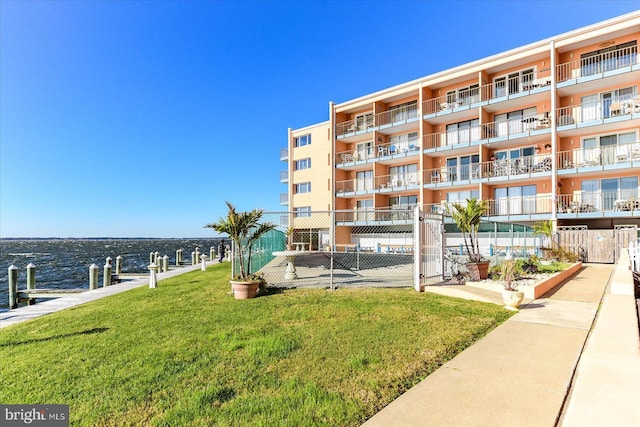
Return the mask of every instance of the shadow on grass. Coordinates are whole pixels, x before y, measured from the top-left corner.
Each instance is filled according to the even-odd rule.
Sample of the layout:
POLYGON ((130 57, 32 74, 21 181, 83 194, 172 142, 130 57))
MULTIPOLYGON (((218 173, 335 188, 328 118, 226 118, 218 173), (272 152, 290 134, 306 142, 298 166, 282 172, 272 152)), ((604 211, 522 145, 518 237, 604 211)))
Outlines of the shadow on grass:
POLYGON ((96 334, 105 332, 110 329, 103 327, 101 328, 94 328, 83 331, 72 333, 66 334, 56 335, 49 337, 10 342, 0 344, 0 347, 4 347, 36 343, 51 341, 57 339, 68 338, 76 336, 96 334))

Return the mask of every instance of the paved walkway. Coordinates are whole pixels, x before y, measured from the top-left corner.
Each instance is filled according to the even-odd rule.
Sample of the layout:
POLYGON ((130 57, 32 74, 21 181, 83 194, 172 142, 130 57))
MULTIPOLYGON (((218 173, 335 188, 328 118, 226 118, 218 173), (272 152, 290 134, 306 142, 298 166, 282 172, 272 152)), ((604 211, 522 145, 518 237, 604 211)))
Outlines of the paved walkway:
MULTIPOLYGON (((587 266, 569 281, 523 307, 521 311, 450 361, 397 399, 365 423, 366 427, 385 426, 556 426, 561 418, 576 369, 612 272, 612 266, 592 264, 587 266)), ((571 412, 561 421, 567 425, 597 425, 640 426, 637 402, 616 414, 605 411, 609 422, 602 422, 602 415, 595 424, 588 417, 568 418, 572 414, 581 413, 588 401, 574 401, 574 396, 590 396, 592 401, 598 399, 598 384, 588 370, 584 375, 586 380, 576 384, 568 406, 571 412)), ((498 296, 454 286, 433 288, 435 292, 471 299, 496 302, 498 296)), ((639 383, 635 368, 640 367, 637 342, 637 324, 631 324, 636 327, 635 341, 621 343, 623 347, 631 347, 621 362, 626 361, 634 365, 625 383, 639 383)), ((616 366, 619 381, 624 382, 626 366, 616 366)), ((609 337, 609 341, 616 341, 614 325, 606 330, 615 337, 609 337)), ((621 392, 614 388, 606 390, 615 397, 621 392)), ((615 304, 604 304, 607 310, 617 310, 615 304)), ((635 393, 627 397, 624 401, 636 399, 639 394, 635 393)), ((637 390, 639 386, 633 385, 622 392, 637 390)), ((606 346, 606 335, 598 341, 606 346)))
MULTIPOLYGON (((22 322, 92 301, 111 295, 119 293, 142 286, 147 286, 149 282, 149 275, 132 275, 128 276, 124 273, 123 280, 121 283, 106 287, 102 287, 94 290, 52 299, 29 306, 25 305, 13 310, 4 312, 0 312, 0 329, 18 323, 22 322)), ((201 265, 192 266, 192 265, 171 269, 167 272, 158 274, 158 280, 164 279, 200 269, 201 265)))

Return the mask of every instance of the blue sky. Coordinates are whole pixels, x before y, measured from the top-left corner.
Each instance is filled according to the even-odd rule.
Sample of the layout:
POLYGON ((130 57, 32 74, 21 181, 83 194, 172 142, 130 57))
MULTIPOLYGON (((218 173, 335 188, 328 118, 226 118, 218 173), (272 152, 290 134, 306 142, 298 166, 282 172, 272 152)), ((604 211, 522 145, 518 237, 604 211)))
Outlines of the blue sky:
POLYGON ((280 212, 279 195, 287 190, 279 181, 279 171, 287 168, 279 159, 279 150, 286 146, 287 130, 328 120, 328 101, 340 102, 638 9, 638 1, 521 2, 495 1, 370 1, 22 1, 0 0, 0 237, 207 237, 214 232, 202 226, 225 214, 227 199, 243 210, 257 207, 280 212))

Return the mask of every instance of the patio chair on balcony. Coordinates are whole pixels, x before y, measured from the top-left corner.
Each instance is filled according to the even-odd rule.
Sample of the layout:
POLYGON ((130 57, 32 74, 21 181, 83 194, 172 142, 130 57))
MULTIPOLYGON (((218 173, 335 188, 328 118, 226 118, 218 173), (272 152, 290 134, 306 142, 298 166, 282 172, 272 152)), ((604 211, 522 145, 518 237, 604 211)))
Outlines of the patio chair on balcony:
POLYGON ((551 159, 550 157, 546 157, 540 162, 539 162, 533 166, 533 171, 536 172, 550 171, 551 169, 551 159))
POLYGON ((612 102, 610 106, 610 113, 612 117, 621 115, 622 114, 622 110, 621 103, 619 102, 612 102))

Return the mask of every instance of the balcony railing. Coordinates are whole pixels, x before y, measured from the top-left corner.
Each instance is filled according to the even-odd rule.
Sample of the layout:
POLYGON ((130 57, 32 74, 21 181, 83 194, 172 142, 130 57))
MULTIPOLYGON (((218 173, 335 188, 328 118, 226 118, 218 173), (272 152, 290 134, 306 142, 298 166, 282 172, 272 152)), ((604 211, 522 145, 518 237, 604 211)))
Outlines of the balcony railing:
POLYGON ((519 137, 531 135, 531 132, 546 129, 550 129, 551 123, 550 112, 542 112, 521 117, 492 122, 484 124, 484 138, 509 138, 515 135, 519 137))
POLYGON ((368 192, 391 191, 399 191, 408 189, 419 185, 418 172, 410 172, 403 174, 377 176, 372 178, 362 179, 355 179, 340 181, 336 182, 336 194, 361 192, 368 193, 368 192))
POLYGON ((562 107, 556 110, 558 119, 557 126, 565 126, 593 122, 599 123, 607 119, 626 116, 630 119, 632 114, 640 113, 640 98, 626 97, 620 97, 602 101, 598 101, 580 104, 575 106, 562 107))
POLYGON ((430 184, 449 183, 453 184, 458 183, 468 183, 474 180, 515 177, 523 178, 528 176, 533 177, 538 173, 551 171, 551 157, 548 155, 535 155, 531 156, 526 156, 513 160, 507 159, 453 166, 447 166, 439 168, 425 170, 423 176, 423 183, 430 184))
POLYGON ((280 149, 280 160, 283 161, 288 161, 288 150, 286 149, 280 149))
POLYGON ((424 135, 423 140, 423 145, 424 149, 433 149, 443 147, 458 145, 469 145, 472 143, 483 139, 482 126, 474 126, 468 128, 430 134, 424 135))
POLYGON ((386 223, 400 223, 405 224, 413 220, 414 216, 413 206, 407 206, 409 207, 399 209, 394 207, 386 208, 364 209, 357 209, 353 211, 336 211, 335 218, 337 223, 361 223, 370 224, 383 222, 386 223))
POLYGON ((595 55, 561 64, 556 67, 556 74, 557 82, 560 83, 574 79, 585 77, 603 77, 606 72, 616 70, 635 65, 640 63, 637 53, 637 46, 633 46, 595 55))
POLYGON ((289 176, 288 171, 280 171, 280 181, 281 183, 285 183, 288 182, 289 176))
POLYGON ((348 135, 353 135, 360 132, 366 131, 370 131, 374 128, 389 126, 397 126, 405 124, 415 120, 420 117, 417 105, 410 105, 394 109, 357 119, 347 121, 336 124, 336 134, 338 137, 348 135))
POLYGON ((615 145, 590 148, 581 148, 558 153, 558 170, 565 170, 589 167, 605 167, 609 165, 614 165, 631 162, 636 163, 640 166, 640 142, 635 143, 619 144, 615 145))
POLYGON ((287 205, 289 204, 288 199, 288 194, 286 193, 281 193, 280 196, 280 204, 283 205, 287 205))
POLYGON ((455 95, 451 94, 441 96, 423 101, 423 114, 431 114, 445 112, 451 112, 456 109, 465 107, 468 108, 473 104, 480 102, 488 101, 513 95, 530 92, 534 90, 551 85, 551 76, 550 69, 544 69, 532 74, 526 74, 500 81, 486 84, 476 88, 459 91, 455 95))
POLYGON ((558 195, 558 213, 578 214, 582 213, 629 212, 634 215, 640 214, 640 188, 612 191, 584 192, 573 194, 566 194, 558 195))

